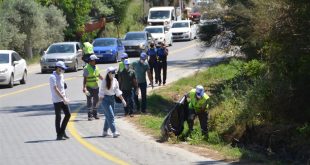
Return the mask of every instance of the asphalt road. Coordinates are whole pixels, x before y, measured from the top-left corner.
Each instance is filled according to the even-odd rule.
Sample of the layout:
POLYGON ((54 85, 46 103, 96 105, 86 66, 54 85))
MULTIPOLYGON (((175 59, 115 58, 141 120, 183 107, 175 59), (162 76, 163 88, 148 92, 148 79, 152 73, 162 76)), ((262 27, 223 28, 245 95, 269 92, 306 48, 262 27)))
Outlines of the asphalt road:
MULTIPOLYGON (((40 74, 39 64, 29 67, 28 81, 26 85, 15 85, 14 88, 8 88, 0 87, 0 164, 11 165, 43 165, 61 165, 76 164, 74 165, 123 164, 139 164, 143 165, 168 164, 226 164, 211 159, 194 154, 179 148, 158 143, 153 139, 140 132, 133 126, 124 120, 122 108, 118 105, 116 111, 116 124, 121 136, 117 138, 106 137, 106 138, 101 137, 104 115, 100 115, 100 120, 88 121, 85 108, 85 96, 82 92, 82 71, 65 73, 65 78, 68 85, 67 94, 71 101, 70 106, 72 114, 71 121, 68 126, 67 133, 71 138, 64 141, 56 141, 56 135, 54 125, 54 110, 52 105, 48 80, 50 74, 40 74)), ((168 57, 168 75, 167 84, 182 77, 192 74, 197 70, 206 68, 211 64, 219 60, 224 57, 219 53, 211 49, 204 52, 196 41, 188 42, 175 42, 173 46, 168 48, 170 53, 168 57)), ((101 70, 101 74, 105 74, 105 69, 109 66, 117 66, 117 64, 98 64, 101 70)), ((131 62, 138 58, 130 58, 131 62)), ((148 90, 152 90, 149 86, 148 90)), ((102 109, 98 112, 102 113, 102 109)))

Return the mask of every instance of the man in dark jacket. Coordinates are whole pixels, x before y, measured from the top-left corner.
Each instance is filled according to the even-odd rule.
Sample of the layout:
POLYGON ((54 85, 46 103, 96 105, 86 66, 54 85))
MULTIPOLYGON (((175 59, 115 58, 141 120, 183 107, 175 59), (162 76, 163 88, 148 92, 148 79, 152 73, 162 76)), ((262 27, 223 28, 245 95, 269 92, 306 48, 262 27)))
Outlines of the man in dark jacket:
MULTIPOLYGON (((150 43, 150 47, 146 53, 148 56, 149 57, 148 60, 149 68, 150 66, 151 77, 154 78, 153 75, 156 75, 157 69, 156 70, 157 66, 157 51, 155 47, 155 45, 152 41, 152 43, 150 43), (156 74, 153 74, 154 73, 156 74)), ((155 79, 155 83, 157 84, 159 80, 157 79, 155 79)))
POLYGON ((160 81, 159 82, 159 87, 163 81, 163 85, 167 84, 166 83, 167 69, 167 63, 168 49, 166 48, 164 43, 161 43, 161 47, 157 50, 157 73, 156 80, 160 81), (161 70, 163 70, 163 79, 161 79, 161 70))
MULTIPOLYGON (((118 79, 120 87, 120 89, 123 93, 123 96, 127 104, 127 105, 125 108, 124 106, 125 116, 130 115, 130 117, 133 117, 133 96, 132 89, 138 89, 137 81, 136 79, 135 72, 129 67, 130 63, 129 59, 125 59, 124 62, 124 67, 126 68, 121 71, 119 69, 118 75, 118 79)), ((138 91, 135 92, 138 94, 138 91)))

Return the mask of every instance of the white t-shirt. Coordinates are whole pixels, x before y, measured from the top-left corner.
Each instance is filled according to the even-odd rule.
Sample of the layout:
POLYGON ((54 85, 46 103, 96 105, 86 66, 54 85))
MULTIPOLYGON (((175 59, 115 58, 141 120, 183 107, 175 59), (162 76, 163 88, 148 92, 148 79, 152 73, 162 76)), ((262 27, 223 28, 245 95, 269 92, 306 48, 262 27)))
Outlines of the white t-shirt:
POLYGON ((119 88, 119 84, 116 78, 113 78, 112 85, 111 83, 111 88, 108 90, 106 87, 106 80, 104 79, 102 80, 100 89, 99 90, 99 97, 104 97, 104 95, 108 95, 110 96, 114 95, 118 96, 122 95, 122 91, 119 88))
POLYGON ((62 102, 63 100, 56 92, 56 90, 54 88, 56 85, 58 89, 63 96, 65 96, 64 82, 64 78, 63 74, 59 75, 58 75, 55 70, 51 75, 49 79, 50 88, 52 96, 52 100, 54 104, 55 103, 62 102))

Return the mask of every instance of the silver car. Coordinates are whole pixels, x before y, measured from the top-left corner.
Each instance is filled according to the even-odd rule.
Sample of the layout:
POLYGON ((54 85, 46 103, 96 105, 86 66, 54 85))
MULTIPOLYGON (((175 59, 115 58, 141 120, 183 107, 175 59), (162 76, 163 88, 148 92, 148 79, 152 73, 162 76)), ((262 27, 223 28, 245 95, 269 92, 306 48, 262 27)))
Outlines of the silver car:
POLYGON ((68 69, 76 72, 78 69, 83 67, 84 63, 82 60, 82 53, 81 44, 78 42, 61 42, 59 43, 55 43, 49 46, 48 48, 44 53, 44 54, 41 58, 40 62, 41 66, 41 73, 45 73, 45 72, 54 70, 55 69, 55 65, 57 61, 63 61, 68 68, 68 69))
POLYGON ((123 41, 122 39, 122 42, 125 47, 125 51, 128 55, 130 57, 136 56, 140 56, 140 53, 145 52, 148 50, 149 46, 150 43, 153 42, 155 43, 155 41, 151 34, 149 32, 145 31, 140 31, 138 32, 128 32, 125 37, 123 41))

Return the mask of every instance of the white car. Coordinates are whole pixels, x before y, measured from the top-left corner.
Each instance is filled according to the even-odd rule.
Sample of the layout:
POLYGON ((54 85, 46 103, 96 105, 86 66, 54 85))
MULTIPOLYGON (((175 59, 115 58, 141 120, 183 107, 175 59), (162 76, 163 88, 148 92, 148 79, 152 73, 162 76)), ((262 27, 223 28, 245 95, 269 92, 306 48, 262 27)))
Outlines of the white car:
POLYGON ((6 85, 11 88, 14 86, 14 83, 19 81, 21 84, 25 84, 27 79, 27 66, 26 62, 23 58, 22 59, 18 53, 12 50, 0 50, 0 85, 6 85))
POLYGON ((155 40, 155 42, 156 46, 160 46, 162 44, 160 43, 165 43, 165 45, 173 46, 172 45, 173 41, 172 38, 172 34, 168 29, 167 27, 163 26, 147 26, 144 30, 144 31, 148 31, 152 36, 155 40))
POLYGON ((172 37, 173 41, 180 40, 189 40, 196 39, 197 37, 197 29, 198 29, 196 24, 193 24, 191 20, 180 20, 182 21, 177 21, 173 23, 171 28, 170 30, 172 34, 172 37))

